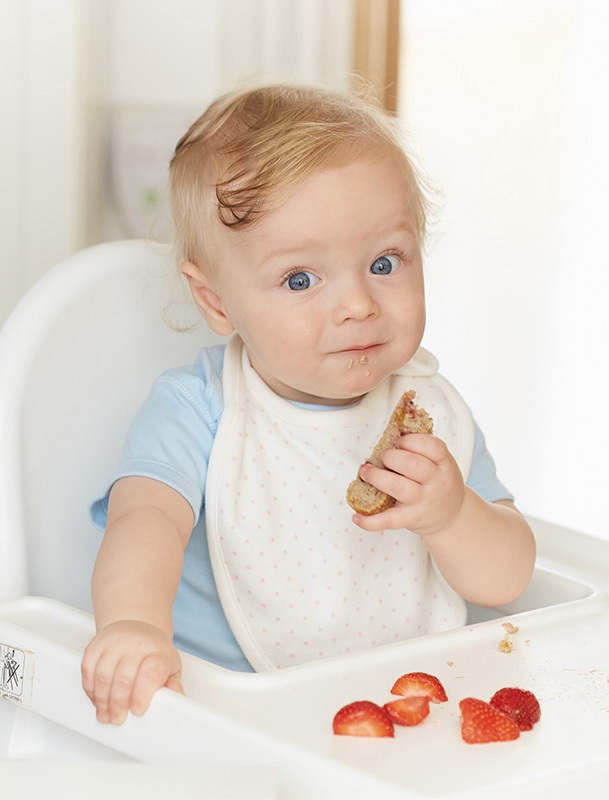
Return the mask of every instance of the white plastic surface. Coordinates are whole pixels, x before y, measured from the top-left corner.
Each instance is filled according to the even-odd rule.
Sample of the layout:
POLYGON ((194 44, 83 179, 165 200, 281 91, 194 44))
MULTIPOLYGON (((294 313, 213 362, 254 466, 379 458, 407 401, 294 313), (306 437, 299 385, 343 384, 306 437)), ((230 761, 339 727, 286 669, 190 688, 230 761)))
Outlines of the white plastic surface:
MULTIPOLYGON (((36 655, 30 710, 5 702, 0 719, 0 758, 49 758, 44 735, 34 736, 25 720, 35 720, 86 736, 90 746, 101 748, 93 759, 126 757, 151 764, 161 761, 194 762, 204 765, 269 768, 277 777, 277 797, 295 800, 347 797, 376 798, 490 798, 571 797, 576 784, 584 798, 603 798, 609 775, 609 621, 609 544, 543 523, 534 523, 540 547, 539 570, 528 597, 531 609, 445 633, 371 651, 261 675, 236 674, 185 655, 184 683, 188 699, 162 689, 144 718, 131 718, 120 728, 98 725, 80 687, 79 664, 82 650, 93 630, 89 615, 50 601, 31 597, 7 602, 0 606, 0 641, 36 655), (395 678, 413 669, 436 674, 445 686, 450 702, 432 707, 430 716, 417 728, 396 729, 396 738, 375 740, 333 736, 331 719, 340 706, 359 698, 385 703, 395 678), (469 746, 461 740, 458 701, 470 695, 486 700, 503 686, 519 686, 534 691, 542 706, 541 722, 514 742, 469 746), (510 637, 515 649, 508 654, 499 651, 506 618, 520 630, 510 637)), ((56 741, 55 727, 48 730, 48 739, 56 741)))
POLYGON ((80 252, 50 270, 24 297, 0 332, 0 599, 24 594, 50 596, 89 611, 90 575, 101 538, 87 520, 87 506, 105 487, 115 468, 128 425, 155 378, 167 368, 192 362, 201 346, 220 341, 206 326, 181 334, 167 326, 162 317, 177 269, 168 248, 136 241, 106 243, 80 252), (71 581, 64 579, 68 563, 71 581))
POLYGON ((52 761, 40 762, 33 767, 32 762, 9 761, 0 763, 0 771, 3 797, 25 800, 66 800, 71 797, 85 800, 275 800, 277 793, 275 774, 272 769, 233 766, 229 768, 220 768, 209 764, 202 767, 194 763, 180 765, 178 770, 173 763, 156 764, 128 763, 117 764, 97 763, 76 764, 72 762, 52 761))

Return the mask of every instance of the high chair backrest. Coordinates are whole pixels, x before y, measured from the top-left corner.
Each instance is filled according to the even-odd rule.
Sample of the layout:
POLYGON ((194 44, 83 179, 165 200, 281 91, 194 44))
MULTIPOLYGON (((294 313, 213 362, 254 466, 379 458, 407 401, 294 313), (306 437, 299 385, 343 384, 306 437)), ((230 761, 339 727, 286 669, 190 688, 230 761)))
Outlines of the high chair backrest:
POLYGON ((175 269, 169 249, 136 241, 106 243, 78 253, 49 271, 24 297, 0 331, 0 599, 24 594, 48 596, 90 611, 90 577, 101 536, 87 520, 88 503, 101 493, 115 470, 122 442, 131 418, 145 397, 155 377, 165 369, 192 362, 201 346, 222 341, 202 323, 187 333, 179 333, 164 323, 162 312, 167 303, 168 275, 175 269))

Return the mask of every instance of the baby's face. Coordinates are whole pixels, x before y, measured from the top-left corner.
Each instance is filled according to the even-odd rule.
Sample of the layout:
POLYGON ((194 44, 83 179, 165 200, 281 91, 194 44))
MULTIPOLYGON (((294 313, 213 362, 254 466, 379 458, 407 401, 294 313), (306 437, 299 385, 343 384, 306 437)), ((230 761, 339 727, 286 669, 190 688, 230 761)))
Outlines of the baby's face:
POLYGON ((281 206, 267 215, 255 227, 237 232, 224 229, 220 234, 220 253, 215 284, 230 320, 245 343, 253 368, 278 395, 297 401, 340 405, 353 402, 410 359, 420 345, 425 323, 424 289, 420 248, 417 241, 409 187, 394 159, 360 161, 313 175, 281 206))

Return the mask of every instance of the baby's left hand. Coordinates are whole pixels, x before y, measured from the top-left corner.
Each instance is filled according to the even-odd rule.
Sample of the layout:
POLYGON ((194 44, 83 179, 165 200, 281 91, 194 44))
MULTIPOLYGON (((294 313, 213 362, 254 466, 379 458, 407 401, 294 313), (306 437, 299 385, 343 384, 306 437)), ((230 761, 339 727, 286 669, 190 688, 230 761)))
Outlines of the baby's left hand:
POLYGON ((386 470, 367 463, 361 466, 359 474, 363 480, 395 498, 397 502, 391 508, 373 516, 355 515, 352 521, 364 530, 373 531, 405 528, 422 536, 429 535, 450 527, 459 514, 463 504, 465 492, 464 482, 458 466, 443 440, 428 434, 410 434, 400 439, 398 448, 385 451, 381 457, 386 470))

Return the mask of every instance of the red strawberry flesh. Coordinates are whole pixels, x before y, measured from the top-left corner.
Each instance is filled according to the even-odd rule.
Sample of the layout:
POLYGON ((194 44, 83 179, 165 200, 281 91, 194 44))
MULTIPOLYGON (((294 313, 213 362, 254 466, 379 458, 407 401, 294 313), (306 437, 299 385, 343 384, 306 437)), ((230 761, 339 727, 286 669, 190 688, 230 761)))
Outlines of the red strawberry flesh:
POLYGON ((393 723, 389 714, 385 709, 370 701, 356 701, 345 706, 338 711, 333 719, 333 734, 342 735, 377 737, 394 737, 393 723))
POLYGON ((429 697, 423 696, 419 697, 414 696, 410 697, 405 697, 386 703, 384 707, 395 724, 406 726, 414 726, 420 724, 429 714, 429 697))
POLYGON ((446 702, 448 698, 444 689, 440 681, 435 676, 422 672, 413 672, 402 675, 395 683, 390 693, 405 697, 419 697, 424 696, 428 697, 430 701, 435 703, 446 702))
POLYGON ((462 739, 468 743, 472 744, 507 741, 514 740, 520 736, 520 730, 517 724, 488 703, 474 698, 466 698, 460 702, 462 739))
POLYGON ((539 721, 541 714, 541 709, 538 700, 532 692, 514 687, 507 687, 497 691, 490 700, 490 704, 514 721, 518 726, 521 731, 527 731, 532 729, 534 724, 539 721))

